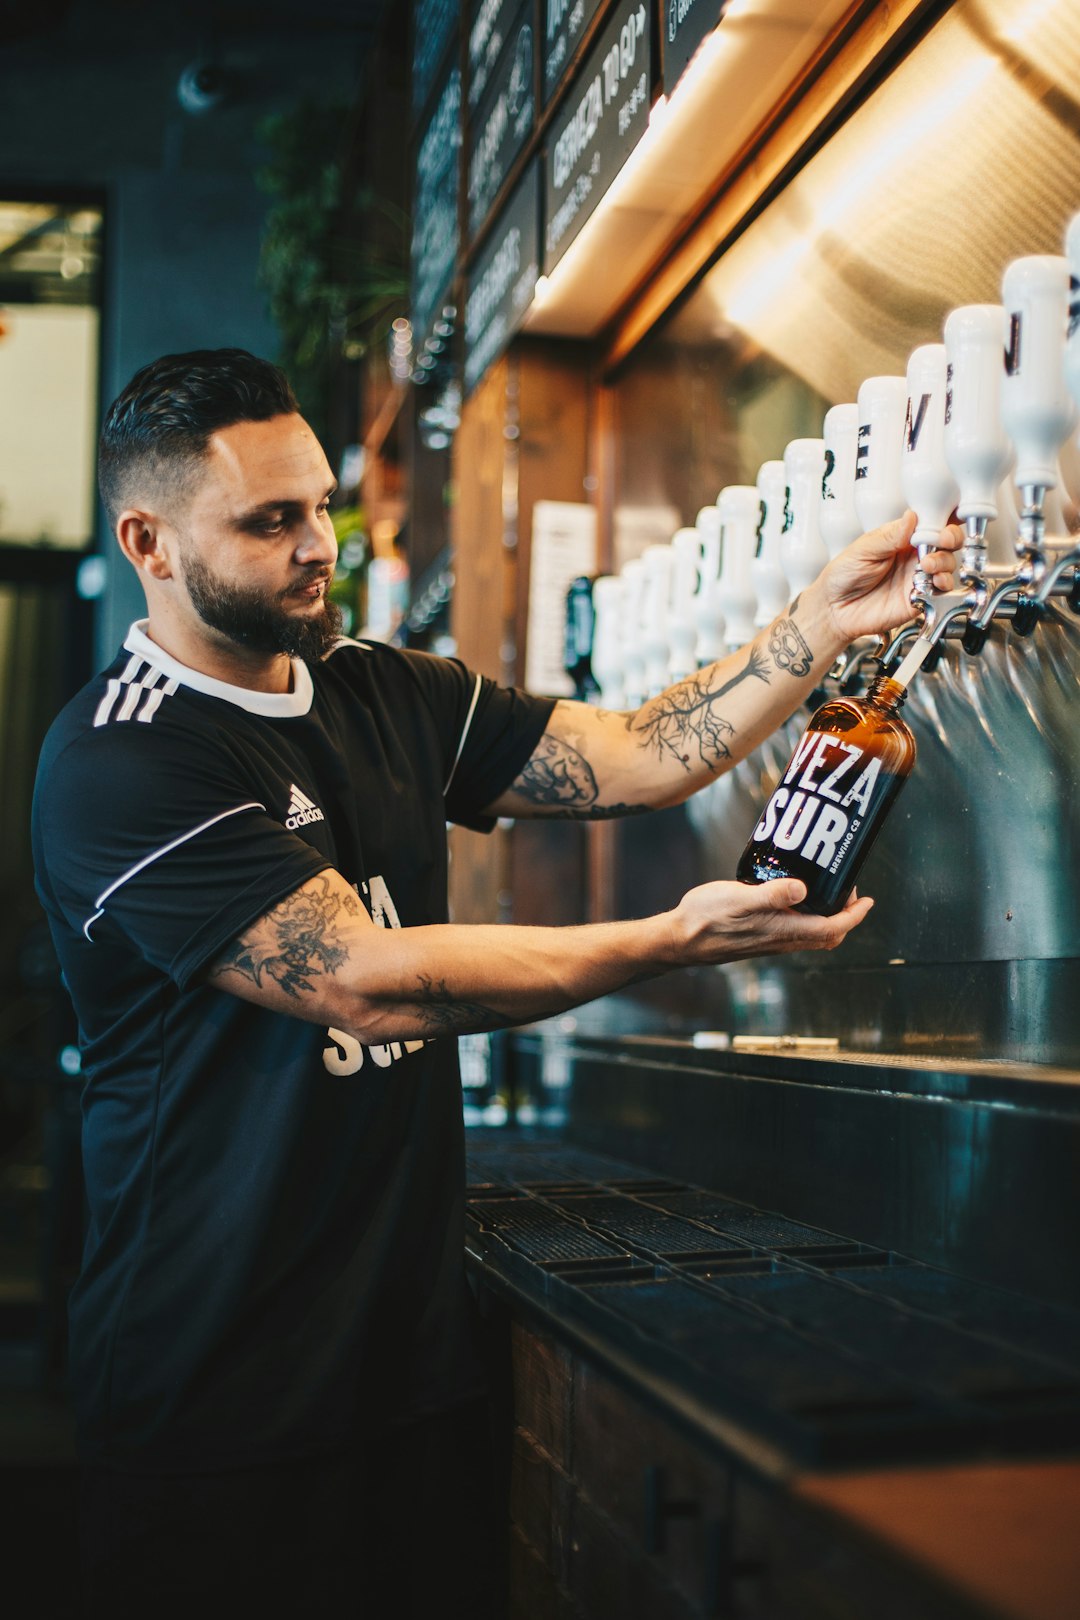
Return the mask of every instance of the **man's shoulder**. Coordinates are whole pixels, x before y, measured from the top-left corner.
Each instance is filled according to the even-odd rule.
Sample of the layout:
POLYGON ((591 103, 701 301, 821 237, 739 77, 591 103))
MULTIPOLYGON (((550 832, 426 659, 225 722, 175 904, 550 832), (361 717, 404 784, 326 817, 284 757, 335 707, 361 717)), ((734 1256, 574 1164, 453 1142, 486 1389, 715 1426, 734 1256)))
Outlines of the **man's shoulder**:
POLYGON ((418 694, 426 696, 434 689, 454 689, 471 683, 475 678, 458 659, 416 649, 399 647, 389 643, 341 637, 331 648, 316 668, 326 673, 343 676, 350 684, 370 685, 377 688, 387 681, 397 679, 404 688, 412 687, 418 694))
POLYGON ((38 782, 50 774, 61 759, 75 771, 83 761, 90 770, 113 770, 127 757, 148 762, 179 751, 204 748, 207 740, 207 718, 183 687, 125 648, 108 667, 92 678, 60 711, 47 732, 39 760, 38 782))

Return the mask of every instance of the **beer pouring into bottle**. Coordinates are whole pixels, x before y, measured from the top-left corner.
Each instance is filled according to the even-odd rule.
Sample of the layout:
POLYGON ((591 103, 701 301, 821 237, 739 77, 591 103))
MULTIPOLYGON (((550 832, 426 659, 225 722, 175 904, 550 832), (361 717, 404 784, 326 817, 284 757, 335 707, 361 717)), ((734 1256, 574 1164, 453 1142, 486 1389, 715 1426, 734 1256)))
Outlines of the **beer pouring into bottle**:
POLYGON ((842 696, 825 702, 814 714, 737 865, 738 880, 757 884, 778 877, 798 878, 806 885, 806 898, 794 909, 829 916, 844 907, 884 820, 916 761, 915 737, 899 714, 907 688, 888 676, 878 676, 863 699, 842 696))
MULTIPOLYGON (((874 680, 865 698, 842 696, 826 701, 814 714, 750 838, 735 870, 738 880, 758 884, 780 876, 803 881, 807 894, 796 910, 829 916, 844 906, 886 816, 915 762, 915 737, 898 712, 906 696, 906 683, 883 675, 874 680)), ((872 378, 860 388, 855 503, 861 529, 870 529, 899 516, 905 508, 899 470, 907 390, 903 377, 872 378)), ((817 492, 824 469, 824 441, 810 441, 818 446, 817 492)))

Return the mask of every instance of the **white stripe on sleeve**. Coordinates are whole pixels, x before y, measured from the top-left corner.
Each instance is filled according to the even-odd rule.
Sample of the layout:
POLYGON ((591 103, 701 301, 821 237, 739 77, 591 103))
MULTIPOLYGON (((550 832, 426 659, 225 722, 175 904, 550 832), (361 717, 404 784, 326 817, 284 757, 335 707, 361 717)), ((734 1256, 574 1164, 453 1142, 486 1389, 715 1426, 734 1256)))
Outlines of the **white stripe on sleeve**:
POLYGON ((477 674, 473 694, 462 731, 454 761, 443 791, 445 797, 449 791, 455 776, 461 758, 480 694, 482 683, 482 677, 477 674))
POLYGON ((236 806, 217 815, 192 828, 158 849, 153 851, 126 871, 99 895, 95 903, 96 911, 83 926, 84 935, 89 941, 91 925, 102 917, 106 901, 124 884, 155 861, 219 822, 243 811, 258 810, 266 811, 266 806, 253 801, 236 806))

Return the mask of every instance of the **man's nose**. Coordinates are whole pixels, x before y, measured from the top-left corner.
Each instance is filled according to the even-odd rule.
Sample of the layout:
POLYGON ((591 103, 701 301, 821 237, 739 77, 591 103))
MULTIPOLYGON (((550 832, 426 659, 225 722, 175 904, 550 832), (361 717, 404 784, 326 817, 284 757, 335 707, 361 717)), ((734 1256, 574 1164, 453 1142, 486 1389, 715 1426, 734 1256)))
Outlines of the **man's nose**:
POLYGON ((338 544, 330 521, 313 515, 306 523, 302 534, 298 541, 295 553, 296 561, 308 565, 318 562, 335 563, 338 555, 338 544))

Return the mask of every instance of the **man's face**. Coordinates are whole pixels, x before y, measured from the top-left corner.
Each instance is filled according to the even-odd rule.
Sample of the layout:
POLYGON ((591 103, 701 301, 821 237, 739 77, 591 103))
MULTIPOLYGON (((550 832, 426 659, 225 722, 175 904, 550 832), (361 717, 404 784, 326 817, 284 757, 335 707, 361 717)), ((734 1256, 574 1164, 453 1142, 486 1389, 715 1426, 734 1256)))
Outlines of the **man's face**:
POLYGON ((325 456, 310 428, 299 415, 281 415, 264 422, 239 423, 213 434, 183 518, 177 526, 181 582, 198 619, 225 639, 258 653, 287 655, 316 660, 325 654, 341 631, 341 613, 327 598, 338 550, 327 505, 336 485, 325 456))

